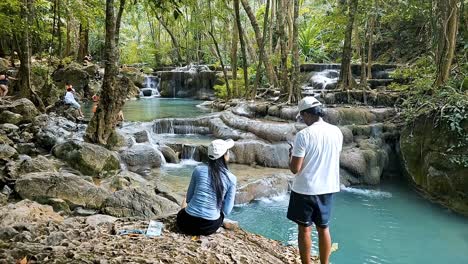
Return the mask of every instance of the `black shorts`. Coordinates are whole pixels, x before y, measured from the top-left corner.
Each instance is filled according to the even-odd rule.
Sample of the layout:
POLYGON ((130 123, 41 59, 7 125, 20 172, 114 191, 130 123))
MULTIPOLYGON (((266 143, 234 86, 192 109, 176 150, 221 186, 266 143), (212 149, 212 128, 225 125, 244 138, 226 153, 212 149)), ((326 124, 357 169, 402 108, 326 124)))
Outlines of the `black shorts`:
POLYGON ((216 220, 209 220, 202 218, 196 217, 189 214, 183 209, 178 212, 177 217, 177 221, 176 221, 178 229, 183 233, 190 235, 197 235, 195 236, 202 235, 207 236, 216 232, 223 224, 224 216, 222 211, 220 217, 216 220))
POLYGON ((331 211, 333 196, 332 192, 328 194, 314 195, 305 195, 297 193, 291 191, 290 199, 287 214, 287 218, 295 222, 299 225, 307 227, 312 225, 313 222, 317 227, 327 228, 331 217, 331 211))

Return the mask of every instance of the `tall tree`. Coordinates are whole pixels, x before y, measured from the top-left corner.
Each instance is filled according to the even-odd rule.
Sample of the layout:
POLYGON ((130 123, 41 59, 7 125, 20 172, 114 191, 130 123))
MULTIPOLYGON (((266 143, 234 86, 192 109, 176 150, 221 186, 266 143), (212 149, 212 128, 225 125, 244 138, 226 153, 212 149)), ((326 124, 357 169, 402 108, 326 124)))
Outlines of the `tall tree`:
POLYGON ((460 0, 435 0, 435 6, 437 14, 437 35, 438 35, 436 48, 436 64, 437 68, 436 75, 436 79, 434 85, 437 87, 446 83, 449 78, 453 59, 456 47, 456 41, 458 29, 459 17, 460 8, 461 4, 460 0))
POLYGON ((289 87, 290 84, 288 75, 287 60, 288 55, 287 44, 286 27, 285 23, 286 19, 285 17, 284 10, 286 10, 286 0, 278 0, 279 3, 277 16, 279 33, 278 36, 280 40, 281 61, 280 64, 281 88, 284 93, 289 93, 290 88, 289 87))
POLYGON ((340 75, 337 86, 340 89, 346 90, 352 88, 356 87, 356 82, 352 75, 351 68, 352 46, 351 46, 353 27, 358 4, 358 0, 349 0, 349 6, 347 27, 346 27, 344 44, 343 48, 340 75))
POLYGON ((301 92, 299 83, 300 63, 298 37, 298 31, 299 31, 298 27, 299 5, 299 0, 294 0, 293 23, 292 47, 293 57, 293 63, 292 82, 289 93, 288 100, 289 103, 294 103, 300 100, 301 92))
POLYGON ((240 43, 243 62, 243 67, 244 87, 246 92, 248 89, 248 76, 247 63, 247 59, 246 44, 245 43, 243 31, 240 18, 240 13, 239 6, 240 8, 239 1, 240 0, 234 0, 233 5, 234 3, 234 11, 239 39, 240 43))
MULTIPOLYGON (((118 73, 118 50, 116 46, 116 40, 118 43, 118 36, 115 34, 120 26, 116 26, 116 21, 120 21, 120 19, 116 19, 114 8, 114 0, 106 0, 106 26, 105 49, 105 71, 101 95, 100 103, 87 128, 85 138, 89 142, 107 145, 109 139, 115 132, 115 128, 118 114, 124 104, 127 93, 127 85, 118 85, 116 80, 118 73)), ((125 5, 125 0, 121 0, 119 9, 123 9, 125 5)))
POLYGON ((79 30, 79 45, 77 57, 77 61, 81 62, 82 60, 83 62, 84 57, 88 55, 89 51, 88 52, 89 44, 89 24, 86 20, 86 22, 80 23, 79 30))
POLYGON ((237 22, 235 22, 233 28, 233 34, 231 42, 231 67, 233 83, 233 96, 238 98, 239 94, 239 93, 237 81, 237 53, 238 49, 239 37, 237 26, 237 22))
MULTIPOLYGON (((264 30, 263 36, 260 32, 260 29, 258 23, 252 10, 249 4, 248 0, 241 0, 243 7, 247 14, 255 33, 257 45, 258 46, 260 50, 259 54, 263 55, 262 57, 264 65, 265 65, 266 71, 269 81, 273 86, 277 86, 277 78, 274 71, 273 66, 270 59, 270 55, 268 51, 263 51, 265 32, 267 32, 264 30)), ((260 61, 260 56, 259 59, 260 61)))
POLYGON ((263 30, 263 37, 260 44, 259 49, 259 56, 255 79, 254 86, 251 96, 251 100, 255 100, 257 93, 257 88, 259 84, 261 77, 262 73, 261 72, 261 67, 265 51, 266 33, 267 35, 268 25, 268 19, 270 4, 270 0, 267 0, 264 17, 263 30))

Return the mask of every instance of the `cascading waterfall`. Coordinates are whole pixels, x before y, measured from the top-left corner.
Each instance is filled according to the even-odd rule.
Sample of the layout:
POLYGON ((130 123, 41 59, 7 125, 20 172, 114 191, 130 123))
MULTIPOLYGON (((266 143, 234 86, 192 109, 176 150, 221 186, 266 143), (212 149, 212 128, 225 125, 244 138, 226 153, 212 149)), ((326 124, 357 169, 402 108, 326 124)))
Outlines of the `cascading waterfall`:
POLYGON ((303 94, 306 95, 319 96, 323 91, 335 88, 338 80, 339 75, 339 71, 335 69, 326 69, 319 72, 315 72, 311 77, 308 82, 303 88, 303 94))
POLYGON ((156 97, 160 97, 159 87, 160 85, 160 78, 156 76, 145 76, 145 88, 141 88, 140 91, 140 97, 145 98, 145 97, 148 98, 148 97, 152 98, 156 97))
POLYGON ((197 147, 196 145, 185 145, 183 146, 182 155, 182 159, 194 160, 198 160, 197 159, 196 155, 197 147))

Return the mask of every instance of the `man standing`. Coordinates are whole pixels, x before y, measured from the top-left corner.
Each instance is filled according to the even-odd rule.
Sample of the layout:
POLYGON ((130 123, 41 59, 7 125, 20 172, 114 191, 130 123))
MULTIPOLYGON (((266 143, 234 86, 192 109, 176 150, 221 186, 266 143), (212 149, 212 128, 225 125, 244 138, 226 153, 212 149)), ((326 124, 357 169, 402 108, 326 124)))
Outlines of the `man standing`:
POLYGON ((340 191, 339 169, 339 160, 342 147, 343 136, 339 128, 322 120, 323 113, 320 102, 315 97, 305 97, 298 103, 299 114, 308 127, 297 133, 292 151, 290 149, 290 170, 296 175, 292 187, 287 217, 298 224, 298 241, 301 260, 303 264, 311 263, 311 237, 312 223, 316 226, 318 232, 320 260, 322 264, 328 264, 331 248, 331 239, 328 226, 330 221, 333 193, 340 191))

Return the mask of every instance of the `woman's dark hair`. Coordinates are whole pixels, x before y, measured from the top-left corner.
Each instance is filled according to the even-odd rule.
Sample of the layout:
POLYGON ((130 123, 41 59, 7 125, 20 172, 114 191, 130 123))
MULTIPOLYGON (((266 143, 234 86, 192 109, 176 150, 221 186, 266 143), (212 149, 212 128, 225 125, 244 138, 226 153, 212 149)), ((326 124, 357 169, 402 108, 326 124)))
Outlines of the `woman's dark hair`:
POLYGON ((321 107, 319 106, 314 106, 316 107, 309 108, 302 111, 301 110, 301 114, 306 113, 307 113, 321 117, 325 116, 324 115, 324 113, 321 107))
POLYGON ((223 155, 219 158, 215 160, 213 160, 209 159, 208 164, 208 173, 211 180, 211 185, 213 189, 216 194, 217 202, 217 208, 220 209, 222 205, 223 201, 224 188, 223 177, 225 177, 225 170, 228 170, 228 168, 223 155))

